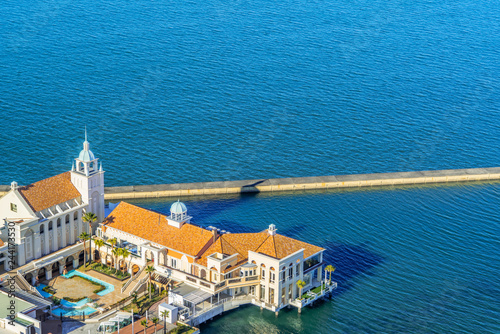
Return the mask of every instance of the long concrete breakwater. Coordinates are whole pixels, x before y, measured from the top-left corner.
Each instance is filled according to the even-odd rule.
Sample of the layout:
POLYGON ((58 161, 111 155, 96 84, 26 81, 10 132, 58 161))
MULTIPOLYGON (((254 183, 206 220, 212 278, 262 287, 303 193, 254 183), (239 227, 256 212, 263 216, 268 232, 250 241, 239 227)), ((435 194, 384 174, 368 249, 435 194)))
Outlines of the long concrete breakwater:
MULTIPOLYGON (((462 182, 500 180, 500 167, 486 168, 462 169, 426 171, 364 174, 320 176, 312 177, 280 178, 232 181, 208 182, 149 185, 144 185, 109 187, 105 187, 105 199, 110 200, 137 198, 147 198, 170 197, 223 194, 293 191, 302 190, 365 187, 428 184, 462 182)), ((8 186, 0 186, 0 197, 11 188, 8 186)))

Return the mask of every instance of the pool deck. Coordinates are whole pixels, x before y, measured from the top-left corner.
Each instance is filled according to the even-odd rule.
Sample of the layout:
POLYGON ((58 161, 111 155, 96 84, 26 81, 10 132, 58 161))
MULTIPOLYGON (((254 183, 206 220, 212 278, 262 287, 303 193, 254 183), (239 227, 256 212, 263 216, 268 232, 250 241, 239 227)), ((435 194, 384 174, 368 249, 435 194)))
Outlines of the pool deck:
POLYGON ((92 293, 97 287, 83 280, 66 279, 61 274, 48 281, 42 283, 53 286, 57 291, 56 296, 60 298, 65 296, 72 297, 79 297, 83 296, 91 298, 99 304, 99 307, 105 307, 115 303, 128 296, 121 293, 121 289, 123 282, 94 271, 90 270, 86 272, 81 271, 81 272, 114 286, 114 291, 102 296, 92 293))

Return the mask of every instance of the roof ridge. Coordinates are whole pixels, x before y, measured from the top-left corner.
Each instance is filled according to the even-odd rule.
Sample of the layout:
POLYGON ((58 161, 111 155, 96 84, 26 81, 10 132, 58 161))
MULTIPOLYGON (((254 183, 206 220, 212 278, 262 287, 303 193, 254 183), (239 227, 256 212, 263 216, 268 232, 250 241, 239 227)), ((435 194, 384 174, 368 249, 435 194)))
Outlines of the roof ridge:
MULTIPOLYGON (((258 250, 258 248, 259 250, 261 246, 267 241, 270 236, 271 235, 267 235, 266 237, 260 245, 256 248, 256 253, 258 250)), ((264 232, 260 232, 258 233, 262 233, 264 232)))
MULTIPOLYGON (((246 255, 239 250, 230 242, 224 238, 225 242, 227 242, 227 244, 235 250, 236 250, 237 253, 245 258, 247 257, 246 255)), ((221 243, 221 250, 223 250, 222 247, 222 240, 221 243)), ((221 235, 221 240, 224 236, 225 235, 221 235)))
POLYGON ((272 235, 273 244, 275 253, 275 257, 278 257, 278 253, 276 247, 276 243, 275 236, 277 235, 272 235))

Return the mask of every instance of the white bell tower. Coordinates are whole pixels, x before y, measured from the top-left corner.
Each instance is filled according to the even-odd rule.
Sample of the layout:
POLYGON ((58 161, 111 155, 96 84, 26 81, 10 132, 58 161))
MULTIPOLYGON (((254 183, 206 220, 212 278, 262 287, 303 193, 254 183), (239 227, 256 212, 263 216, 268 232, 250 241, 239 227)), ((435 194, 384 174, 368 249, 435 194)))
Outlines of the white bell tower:
POLYGON ((98 160, 89 148, 89 143, 87 140, 87 132, 85 128, 85 140, 83 144, 83 149, 75 160, 71 172, 71 181, 73 184, 82 195, 82 199, 84 203, 88 204, 87 212, 91 212, 97 215, 98 219, 95 223, 92 230, 94 232, 99 223, 104 220, 104 173, 101 162, 99 169, 98 166, 98 160))

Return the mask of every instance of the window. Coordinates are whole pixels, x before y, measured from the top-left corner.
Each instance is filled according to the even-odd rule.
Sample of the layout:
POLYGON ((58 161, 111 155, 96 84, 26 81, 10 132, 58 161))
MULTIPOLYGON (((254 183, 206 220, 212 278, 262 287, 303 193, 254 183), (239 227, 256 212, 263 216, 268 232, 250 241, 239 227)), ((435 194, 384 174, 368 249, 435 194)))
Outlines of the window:
POLYGON ((297 264, 296 267, 296 276, 299 276, 300 272, 300 264, 297 264))
POLYGON ((17 205, 13 203, 10 204, 11 211, 16 212, 17 212, 17 205))
POLYGON ((270 272, 270 282, 273 283, 275 282, 275 274, 274 272, 270 272))
POLYGON ((171 261, 171 265, 173 268, 177 268, 176 259, 172 258, 171 261))
POLYGON ((289 268, 288 273, 288 279, 291 279, 293 276, 293 268, 289 268))
POLYGON ((265 279, 265 269, 262 269, 262 279, 265 279))

